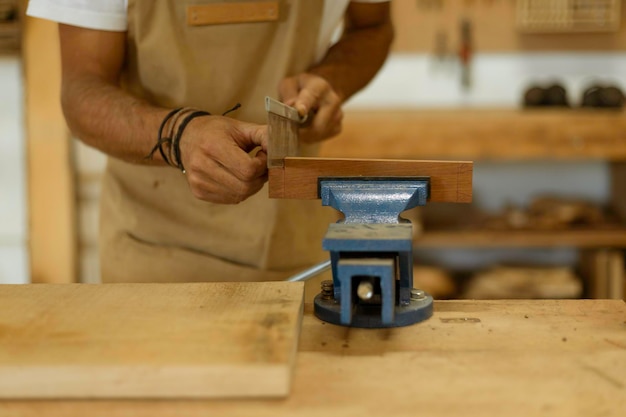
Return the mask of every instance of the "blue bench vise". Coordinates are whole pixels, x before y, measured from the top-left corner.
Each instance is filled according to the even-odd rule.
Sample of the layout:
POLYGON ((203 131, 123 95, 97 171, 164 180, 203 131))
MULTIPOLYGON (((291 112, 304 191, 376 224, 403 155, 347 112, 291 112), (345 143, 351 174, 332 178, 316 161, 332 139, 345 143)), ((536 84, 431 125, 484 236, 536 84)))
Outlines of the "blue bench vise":
POLYGON ((330 252, 333 281, 322 281, 322 291, 314 298, 314 312, 317 317, 329 323, 346 326, 369 328, 399 327, 416 323, 431 317, 433 309, 433 298, 421 290, 413 288, 412 224, 399 216, 402 211, 425 205, 429 197, 429 177, 378 177, 374 178, 354 177, 335 177, 318 179, 318 192, 324 206, 331 206, 344 214, 344 219, 330 225, 323 241, 323 248, 330 252))

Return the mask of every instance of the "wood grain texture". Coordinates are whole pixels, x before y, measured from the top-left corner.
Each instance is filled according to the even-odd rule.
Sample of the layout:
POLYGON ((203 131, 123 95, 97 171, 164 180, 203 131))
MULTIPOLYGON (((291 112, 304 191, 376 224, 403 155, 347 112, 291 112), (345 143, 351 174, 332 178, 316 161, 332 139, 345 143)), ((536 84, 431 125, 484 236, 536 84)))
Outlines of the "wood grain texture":
POLYGON ((347 111, 344 119, 342 132, 338 137, 323 143, 320 153, 322 157, 356 158, 486 160, 530 160, 534 159, 583 160, 599 159, 617 161, 626 161, 626 118, 623 111, 601 110, 549 109, 533 110, 511 109, 438 110, 373 109, 347 111))
POLYGON ((301 320, 303 297, 302 283, 209 283, 187 284, 37 285, 0 287, 0 398, 193 398, 285 396, 289 391, 301 320))
POLYGON ((271 198, 304 199, 318 199, 318 177, 352 177, 403 176, 430 177, 430 201, 468 203, 472 201, 472 174, 473 164, 468 162, 428 161, 406 160, 356 159, 310 158, 286 157, 284 168, 273 168, 269 170, 269 194, 271 198))
POLYGON ((64 283, 75 282, 77 278, 77 248, 76 199, 72 153, 72 141, 62 113, 60 99, 61 72, 57 23, 48 20, 24 17, 22 50, 24 63, 25 109, 28 167, 29 249, 31 280, 38 283, 64 283))
POLYGON ((593 416, 622 417, 626 404, 626 306, 622 301, 604 300, 570 300, 566 301, 436 301, 432 318, 420 324, 398 329, 352 329, 322 323, 312 315, 312 307, 306 306, 292 393, 283 401, 256 400, 252 401, 73 401, 0 402, 0 415, 27 417, 56 416, 156 417, 167 416, 203 417, 207 415, 271 417, 325 416, 408 417, 424 414, 434 417, 501 417, 552 417, 593 416))

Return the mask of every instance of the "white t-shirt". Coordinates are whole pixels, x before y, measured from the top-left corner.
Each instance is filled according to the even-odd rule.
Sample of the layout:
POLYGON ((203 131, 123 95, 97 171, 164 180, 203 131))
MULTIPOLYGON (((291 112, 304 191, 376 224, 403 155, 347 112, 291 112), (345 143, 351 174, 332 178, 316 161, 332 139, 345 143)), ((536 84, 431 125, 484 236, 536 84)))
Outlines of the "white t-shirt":
MULTIPOLYGON (((62 23, 91 29, 113 31, 127 31, 127 0, 30 0, 28 5, 27 14, 34 17, 42 18, 62 23)), ((324 0, 324 11, 318 44, 318 57, 330 44, 334 35, 341 24, 344 13, 350 1, 366 3, 387 2, 391 0, 324 0)))

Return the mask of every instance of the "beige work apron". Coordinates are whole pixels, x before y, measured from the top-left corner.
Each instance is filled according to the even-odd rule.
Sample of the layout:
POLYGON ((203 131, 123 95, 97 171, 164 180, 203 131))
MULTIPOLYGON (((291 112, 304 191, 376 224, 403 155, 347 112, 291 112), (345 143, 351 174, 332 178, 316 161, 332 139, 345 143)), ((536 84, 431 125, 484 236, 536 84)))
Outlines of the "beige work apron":
MULTIPOLYGON (((194 199, 184 175, 175 168, 140 166, 109 158, 103 185, 100 234, 101 268, 103 282, 171 282, 268 280, 280 279, 328 257, 320 247, 327 225, 335 215, 332 209, 320 207, 320 201, 268 200, 266 188, 239 205, 217 205, 194 199)), ((277 96, 277 85, 283 77, 303 72, 313 64, 324 2, 320 0, 280 0, 279 21, 188 26, 186 22, 186 6, 220 2, 198 0, 186 1, 170 0, 148 1, 129 0, 128 12, 127 64, 124 71, 123 84, 128 91, 153 103, 170 108, 188 106, 219 114, 241 102, 242 108, 229 116, 245 121, 265 123, 264 99, 265 95, 277 96)))

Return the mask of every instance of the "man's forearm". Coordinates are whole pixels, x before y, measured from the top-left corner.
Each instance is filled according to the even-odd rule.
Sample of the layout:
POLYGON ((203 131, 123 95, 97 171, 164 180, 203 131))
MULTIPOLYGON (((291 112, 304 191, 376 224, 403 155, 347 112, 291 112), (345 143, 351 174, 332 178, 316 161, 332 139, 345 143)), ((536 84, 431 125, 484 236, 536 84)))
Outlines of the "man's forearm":
POLYGON ((62 101, 64 114, 71 131, 85 143, 98 149, 109 155, 134 163, 159 164, 164 163, 157 151, 151 160, 146 158, 157 141, 158 128, 169 110, 153 106, 128 94, 120 88, 97 77, 89 76, 83 76, 69 81, 64 81, 62 92, 62 101))
POLYGON ((330 49, 324 59, 309 71, 325 78, 344 101, 361 89, 374 77, 383 64, 388 54, 393 37, 393 26, 388 16, 381 21, 375 21, 368 25, 367 18, 356 27, 347 22, 347 28, 341 40, 330 49))

